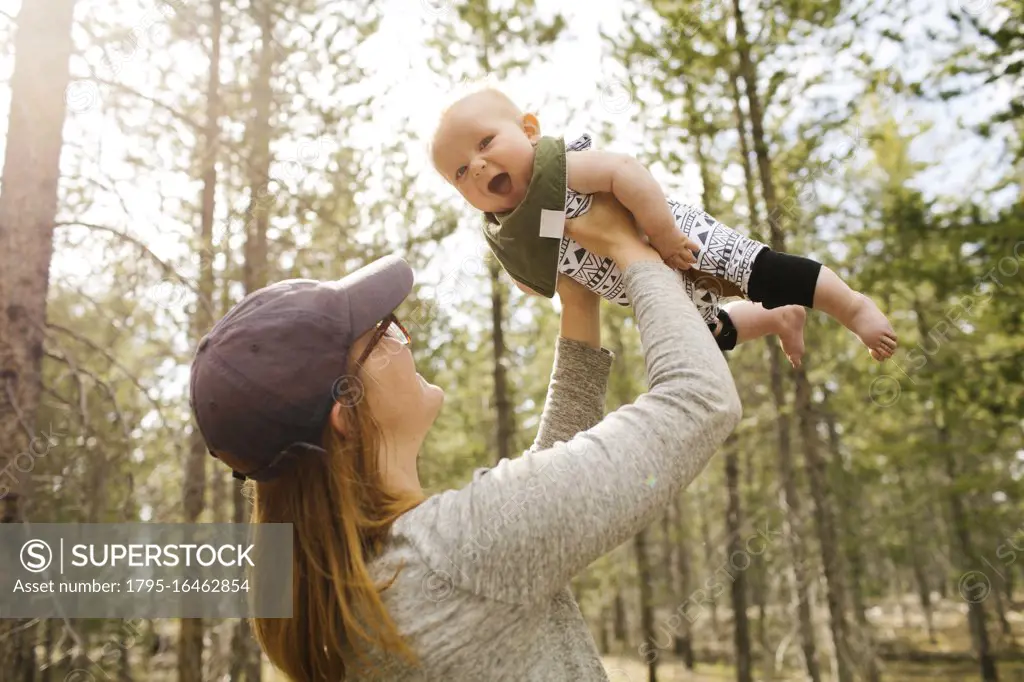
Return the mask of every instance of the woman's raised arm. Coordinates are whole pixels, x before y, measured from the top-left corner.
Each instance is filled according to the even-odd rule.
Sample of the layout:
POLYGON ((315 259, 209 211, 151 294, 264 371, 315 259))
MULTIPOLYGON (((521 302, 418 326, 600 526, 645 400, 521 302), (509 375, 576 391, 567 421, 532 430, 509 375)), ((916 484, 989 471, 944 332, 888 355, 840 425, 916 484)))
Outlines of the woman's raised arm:
POLYGON ((457 587, 507 603, 535 603, 549 598, 589 563, 618 546, 660 516, 671 499, 699 474, 741 418, 740 400, 725 360, 692 301, 685 294, 678 272, 668 269, 648 246, 646 256, 633 258, 639 251, 621 256, 627 292, 636 314, 651 389, 633 404, 621 407, 590 429, 561 444, 504 461, 466 487, 439 495, 423 505, 422 512, 436 514, 434 545, 440 551, 427 559, 451 574, 457 587))
POLYGON ((612 354, 600 346, 600 297, 567 277, 560 276, 557 287, 562 309, 559 336, 556 342, 554 364, 536 438, 530 451, 545 449, 560 441, 567 441, 578 433, 595 425, 603 417, 605 400, 612 354))

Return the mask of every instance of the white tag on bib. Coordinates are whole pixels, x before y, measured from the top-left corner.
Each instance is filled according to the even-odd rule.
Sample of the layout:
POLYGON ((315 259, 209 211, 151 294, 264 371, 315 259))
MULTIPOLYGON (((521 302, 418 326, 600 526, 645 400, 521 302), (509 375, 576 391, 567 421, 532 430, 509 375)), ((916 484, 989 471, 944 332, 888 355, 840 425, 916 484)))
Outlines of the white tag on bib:
POLYGON ((560 211, 545 209, 541 209, 539 236, 549 238, 559 239, 563 238, 565 219, 565 210, 560 211))

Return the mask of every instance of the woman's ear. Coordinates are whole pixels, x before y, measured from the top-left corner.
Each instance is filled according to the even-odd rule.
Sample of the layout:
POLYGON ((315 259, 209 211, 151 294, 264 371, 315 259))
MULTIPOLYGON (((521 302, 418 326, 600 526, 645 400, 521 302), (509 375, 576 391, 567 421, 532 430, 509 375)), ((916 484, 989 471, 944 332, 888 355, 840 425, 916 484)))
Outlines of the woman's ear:
POLYGON ((521 127, 532 143, 535 143, 540 136, 541 132, 538 118, 533 113, 526 113, 522 115, 521 122, 521 127))
POLYGON ((347 438, 350 432, 351 426, 349 422, 349 412, 345 407, 340 400, 335 400, 329 415, 329 420, 332 427, 342 438, 347 438))

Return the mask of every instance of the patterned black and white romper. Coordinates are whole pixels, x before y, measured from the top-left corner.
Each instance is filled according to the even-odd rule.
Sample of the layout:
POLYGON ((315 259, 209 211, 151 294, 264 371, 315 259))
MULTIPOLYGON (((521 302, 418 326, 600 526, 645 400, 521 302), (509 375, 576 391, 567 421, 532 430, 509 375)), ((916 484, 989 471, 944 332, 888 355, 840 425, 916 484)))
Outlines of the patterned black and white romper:
MULTIPOLYGON (((668 199, 669 204, 679 229, 701 246, 694 266, 699 271, 720 277, 734 283, 747 295, 751 269, 756 257, 767 246, 742 235, 716 220, 703 210, 668 199)), ((625 306, 629 305, 621 271, 611 259, 599 257, 589 252, 566 235, 561 241, 558 271, 570 277, 608 300, 625 306)), ((719 312, 718 297, 711 286, 705 288, 688 277, 683 279, 687 293, 695 303, 708 324, 714 327, 719 312)), ((593 195, 579 194, 567 188, 566 203, 566 220, 586 214, 591 206, 593 195)), ((592 142, 592 136, 585 134, 565 146, 568 152, 590 149, 592 142)))

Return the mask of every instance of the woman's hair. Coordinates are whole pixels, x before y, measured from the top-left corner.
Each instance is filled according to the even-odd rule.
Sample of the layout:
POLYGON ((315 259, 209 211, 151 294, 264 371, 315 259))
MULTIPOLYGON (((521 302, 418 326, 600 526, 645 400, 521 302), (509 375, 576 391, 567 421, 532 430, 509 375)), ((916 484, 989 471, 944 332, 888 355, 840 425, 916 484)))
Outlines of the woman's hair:
POLYGON ((291 619, 254 618, 253 627, 257 641, 272 663, 295 680, 343 680, 356 663, 353 653, 361 660, 369 649, 383 650, 415 662, 414 654, 403 641, 380 596, 394 582, 397 572, 382 586, 373 583, 367 564, 382 546, 394 520, 423 501, 423 495, 396 495, 384 490, 379 462, 381 432, 364 401, 352 406, 341 405, 350 428, 342 436, 327 422, 322 435, 326 457, 311 456, 278 479, 256 483, 252 523, 293 523, 293 614, 291 619))

